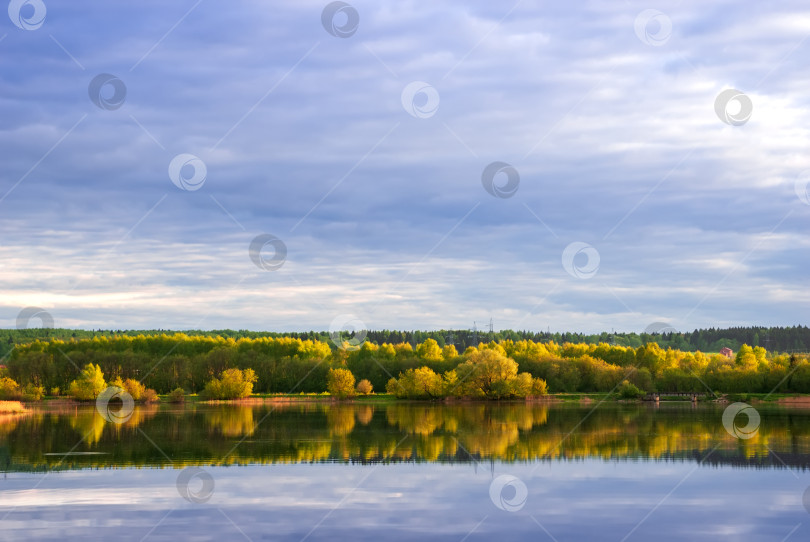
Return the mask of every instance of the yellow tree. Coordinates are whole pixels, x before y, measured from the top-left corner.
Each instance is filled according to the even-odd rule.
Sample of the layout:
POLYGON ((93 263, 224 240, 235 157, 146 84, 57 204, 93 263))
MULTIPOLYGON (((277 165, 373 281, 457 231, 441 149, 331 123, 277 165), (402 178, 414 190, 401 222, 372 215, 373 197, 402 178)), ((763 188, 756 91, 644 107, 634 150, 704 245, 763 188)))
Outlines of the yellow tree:
POLYGON ((458 351, 454 345, 445 345, 442 350, 442 356, 445 361, 451 361, 457 357, 458 357, 458 351))
POLYGON ((371 382, 367 379, 362 379, 357 385, 356 389, 358 393, 363 395, 367 395, 371 393, 373 389, 371 382))
POLYGON ((435 339, 429 338, 417 346, 417 357, 426 361, 440 361, 443 359, 442 350, 435 339))
POLYGON ((517 377, 518 365, 515 361, 507 357, 499 351, 494 349, 484 349, 470 355, 467 361, 457 367, 456 372, 460 380, 465 395, 489 397, 499 397, 508 393, 504 386, 517 377))
POLYGON ((394 346, 388 343, 383 343, 380 347, 378 351, 378 356, 385 359, 391 360, 395 358, 397 353, 394 346))
POLYGON ((443 394, 442 378, 426 365, 416 369, 410 369, 400 374, 398 379, 391 379, 387 386, 387 391, 394 394, 398 397, 419 398, 434 398, 439 397, 443 394))
POLYGON ((81 372, 78 378, 70 383, 69 390, 70 395, 76 399, 83 400, 92 400, 97 398, 100 393, 106 389, 107 385, 104 378, 103 372, 97 364, 88 363, 81 372))
POLYGON ((333 368, 329 370, 327 381, 327 389, 330 394, 335 397, 341 399, 354 396, 355 392, 355 378, 350 370, 342 368, 333 368))
POLYGON ((424 366, 413 370, 409 370, 408 373, 412 378, 412 382, 410 386, 406 385, 406 389, 409 387, 414 390, 416 396, 420 396, 437 397, 441 395, 442 387, 441 377, 428 367, 424 366))
POLYGON ((512 359, 507 357, 502 350, 489 348, 469 355, 468 360, 457 367, 454 375, 448 375, 447 380, 458 382, 458 391, 452 392, 455 394, 476 397, 494 398, 515 397, 524 397, 532 395, 544 395, 547 389, 545 381, 534 378, 527 372, 518 374, 518 364, 512 359))
POLYGON ((218 399, 225 400, 243 398, 250 396, 253 388, 253 384, 257 381, 257 377, 252 369, 241 370, 234 368, 223 370, 220 378, 214 378, 205 385, 204 395, 211 399, 218 399))

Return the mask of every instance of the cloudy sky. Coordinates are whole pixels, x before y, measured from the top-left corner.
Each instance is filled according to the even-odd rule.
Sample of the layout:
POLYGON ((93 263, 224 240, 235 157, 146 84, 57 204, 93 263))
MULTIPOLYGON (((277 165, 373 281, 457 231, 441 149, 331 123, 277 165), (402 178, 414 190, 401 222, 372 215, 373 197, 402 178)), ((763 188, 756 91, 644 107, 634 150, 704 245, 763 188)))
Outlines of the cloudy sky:
POLYGON ((369 2, 198 0, 124 2, 13 0, 0 26, 0 314, 4 327, 13 327, 25 306, 46 310, 59 328, 242 328, 280 331, 326 329, 353 317, 369 328, 466 328, 493 318, 496 329, 639 331, 662 320, 682 330, 713 326, 807 324, 810 313, 807 283, 810 159, 810 54, 810 11, 802 0, 772 3, 727 1, 635 2, 369 2))

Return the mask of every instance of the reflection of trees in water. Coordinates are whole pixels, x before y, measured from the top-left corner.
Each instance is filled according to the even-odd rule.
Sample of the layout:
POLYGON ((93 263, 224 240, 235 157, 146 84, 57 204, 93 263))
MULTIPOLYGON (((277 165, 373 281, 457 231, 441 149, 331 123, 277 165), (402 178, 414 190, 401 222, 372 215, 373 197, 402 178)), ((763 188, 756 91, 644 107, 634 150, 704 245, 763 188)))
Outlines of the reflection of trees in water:
POLYGON ((497 425, 508 425, 510 434, 515 429, 527 431, 537 426, 545 424, 548 418, 548 406, 526 404, 496 405, 477 403, 460 405, 408 404, 392 404, 385 409, 388 422, 407 432, 423 435, 431 434, 440 428, 448 432, 473 431, 482 427, 492 428, 497 425))
POLYGON ((548 406, 522 404, 506 405, 473 404, 467 405, 424 405, 394 404, 386 410, 387 419, 390 424, 408 433, 419 436, 418 456, 432 461, 442 456, 455 457, 459 452, 476 457, 502 457, 508 455, 521 439, 521 432, 526 432, 546 423, 548 418, 548 406))
POLYGON ((253 408, 246 406, 226 406, 220 405, 216 408, 205 412, 205 416, 207 424, 211 429, 226 437, 232 437, 249 436, 253 434, 255 425, 253 414, 253 408))
POLYGON ((599 458, 609 460, 636 458, 699 460, 716 447, 705 463, 770 466, 810 464, 810 418, 799 411, 761 409, 762 421, 758 434, 748 440, 735 439, 722 426, 722 408, 671 409, 605 405, 598 408, 563 405, 554 406, 519 403, 434 404, 430 403, 356 404, 238 405, 139 406, 125 424, 115 424, 104 420, 92 407, 53 413, 34 412, 25 416, 0 420, 0 449, 8 451, 18 469, 46 466, 74 467, 167 464, 167 460, 204 464, 267 463, 287 462, 474 461, 484 460, 523 461, 599 458), (107 453, 62 462, 42 456, 49 452, 65 452, 77 443, 77 436, 85 438, 81 450, 107 453))
POLYGON ((0 438, 4 437, 11 433, 16 428, 19 421, 24 417, 29 418, 27 423, 36 424, 41 424, 43 416, 41 414, 21 413, 11 413, 9 414, 0 414, 0 438))
POLYGON ((371 421, 373 419, 374 409, 372 406, 369 405, 357 406, 357 420, 360 424, 364 425, 368 425, 371 421))
POLYGON ((70 418, 70 425, 76 432, 80 434, 83 439, 86 446, 90 447, 100 441, 102 435, 105 427, 109 423, 95 409, 89 410, 84 409, 74 416, 70 418))
MULTIPOLYGON (((125 414, 121 416, 127 420, 121 423, 106 420, 95 408, 79 408, 67 417, 71 427, 83 438, 85 446, 89 447, 99 442, 106 431, 113 434, 119 434, 123 431, 135 429, 146 421, 157 415, 159 408, 156 404, 136 405, 129 418, 125 414)), ((60 414, 51 414, 50 417, 57 416, 60 414)))
POLYGON ((425 435, 429 435, 444 425, 445 417, 445 412, 438 407, 433 405, 399 405, 395 404, 388 407, 386 411, 386 416, 389 424, 394 425, 402 430, 412 434, 425 435))
POLYGON ((355 426, 355 415, 356 407, 353 405, 336 405, 326 411, 328 428, 331 435, 336 436, 344 436, 351 433, 355 426))
POLYGON ((159 405, 155 403, 146 403, 148 404, 137 405, 134 409, 129 419, 120 426, 128 428, 136 428, 146 421, 156 416, 159 411, 159 405))

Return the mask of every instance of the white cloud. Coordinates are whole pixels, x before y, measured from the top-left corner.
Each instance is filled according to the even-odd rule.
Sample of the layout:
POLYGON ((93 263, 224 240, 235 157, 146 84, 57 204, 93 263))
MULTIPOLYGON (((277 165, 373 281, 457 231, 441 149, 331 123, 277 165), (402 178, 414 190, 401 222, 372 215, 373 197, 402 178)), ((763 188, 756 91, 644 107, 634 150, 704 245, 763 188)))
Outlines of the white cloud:
POLYGON ((153 2, 101 10, 77 1, 48 19, 48 29, 86 69, 82 70, 43 32, 11 33, 0 45, 4 95, 0 108, 8 127, 0 131, 0 198, 42 158, 41 162, 0 204, 3 309, 10 326, 21 306, 40 305, 53 311, 58 323, 87 327, 189 327, 208 313, 201 326, 324 330, 335 313, 365 314, 373 328, 464 327, 493 315, 497 326, 581 330, 640 329, 663 314, 675 321, 708 296, 682 326, 801 323, 805 319, 804 222, 810 210, 793 195, 794 178, 810 167, 806 73, 798 69, 808 20, 801 3, 706 6, 696 1, 662 8, 673 20, 673 38, 659 48, 638 41, 632 23, 643 5, 572 4, 548 9, 522 5, 504 19, 507 8, 459 3, 428 7, 422 3, 358 4, 362 26, 351 39, 333 38, 320 27, 320 2, 234 6, 228 10, 202 4, 159 44, 158 40, 184 12, 153 2), (577 239, 598 247, 603 260, 596 281, 573 283, 559 264, 563 247, 577 239), (261 231, 280 236, 288 246, 288 263, 270 278, 251 266, 245 246, 261 231), (205 161, 210 175, 198 193, 180 193, 167 178, 168 162, 178 153, 194 153, 205 161), (521 173, 521 186, 513 199, 495 200, 480 187, 481 169, 494 160, 507 161, 521 173), (127 102, 117 111, 100 111, 87 98, 87 83, 99 72, 115 73, 127 84, 127 102), (430 81, 442 97, 436 116, 412 119, 400 105, 400 91, 412 80, 430 81), (746 126, 726 126, 714 115, 714 97, 729 86, 749 94, 755 110, 746 126), (561 280, 562 284, 531 317, 525 315, 561 280), (88 117, 58 145, 51 149, 85 113, 88 117), (542 227, 526 205, 552 229, 542 227))

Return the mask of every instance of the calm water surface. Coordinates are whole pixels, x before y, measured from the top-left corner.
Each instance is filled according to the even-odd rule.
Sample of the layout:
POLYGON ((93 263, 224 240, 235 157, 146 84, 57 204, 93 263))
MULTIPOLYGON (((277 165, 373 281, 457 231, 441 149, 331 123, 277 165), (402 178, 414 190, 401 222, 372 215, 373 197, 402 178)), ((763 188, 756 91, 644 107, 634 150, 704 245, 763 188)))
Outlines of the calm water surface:
POLYGON ((642 405, 578 405, 476 404, 456 406, 397 403, 357 405, 318 404, 239 406, 206 405, 141 407, 123 424, 106 421, 93 407, 41 410, 26 415, 0 417, 0 539, 5 540, 458 540, 616 540, 807 540, 810 535, 810 515, 803 502, 810 480, 810 411, 756 406, 762 420, 754 438, 738 439, 722 425, 723 406, 682 404, 642 405))

